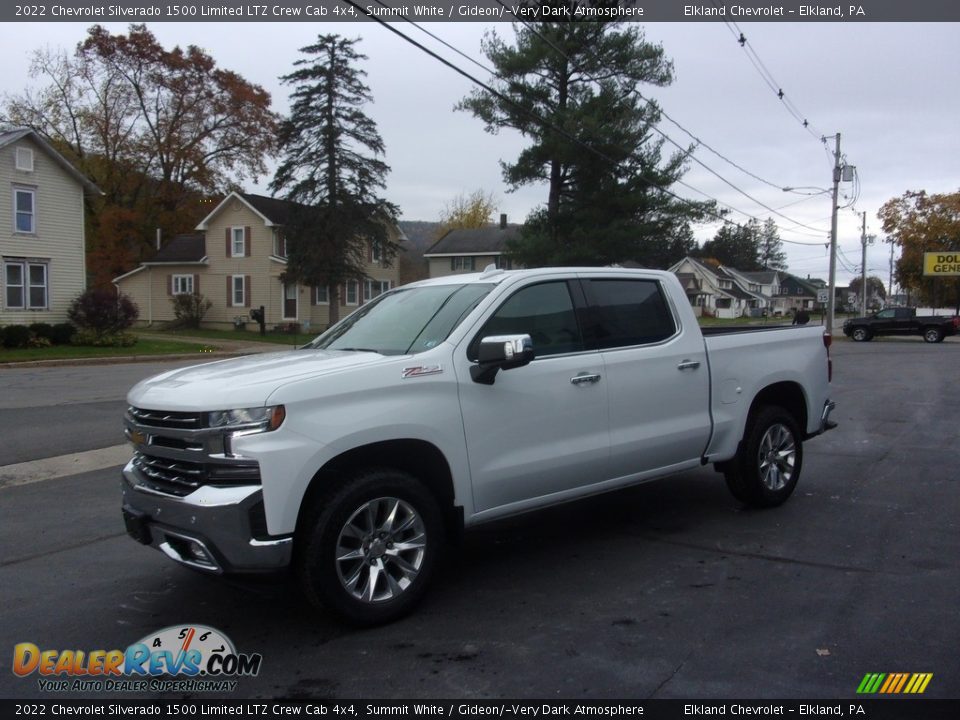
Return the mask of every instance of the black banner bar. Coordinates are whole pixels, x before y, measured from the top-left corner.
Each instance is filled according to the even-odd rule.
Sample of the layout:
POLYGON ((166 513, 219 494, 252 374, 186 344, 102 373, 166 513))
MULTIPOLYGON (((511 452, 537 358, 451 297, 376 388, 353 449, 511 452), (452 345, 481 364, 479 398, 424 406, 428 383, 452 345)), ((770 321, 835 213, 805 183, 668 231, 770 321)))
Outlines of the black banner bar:
POLYGON ((154 700, 134 701, 122 699, 79 700, 48 698, 25 701, 0 699, 0 718, 115 717, 209 718, 214 717, 274 718, 308 717, 328 720, 419 717, 470 720, 477 718, 527 718, 539 720, 549 718, 623 718, 649 720, 688 720, 692 718, 845 718, 849 720, 952 720, 960 716, 960 700, 929 700, 901 697, 880 700, 873 697, 869 699, 821 700, 677 700, 543 701, 521 700, 336 700, 299 701, 279 700, 154 700))
POLYGON ((181 0, 172 2, 143 0, 38 0, 34 2, 1 3, 0 22, 357 22, 375 17, 390 22, 499 22, 553 20, 575 20, 590 21, 612 19, 641 22, 921 22, 960 22, 960 4, 953 0, 857 0, 806 2, 790 0, 783 2, 704 0, 686 3, 681 0, 622 0, 614 7, 594 8, 590 2, 552 3, 552 9, 524 8, 515 0, 382 0, 356 0, 353 4, 337 0, 282 0, 259 3, 236 0, 181 0))

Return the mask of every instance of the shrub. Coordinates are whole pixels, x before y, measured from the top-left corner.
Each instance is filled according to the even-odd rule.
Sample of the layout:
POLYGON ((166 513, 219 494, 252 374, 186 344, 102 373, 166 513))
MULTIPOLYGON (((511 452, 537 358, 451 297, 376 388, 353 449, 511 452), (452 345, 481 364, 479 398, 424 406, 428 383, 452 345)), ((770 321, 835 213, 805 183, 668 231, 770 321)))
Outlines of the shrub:
POLYGON ((53 341, 53 326, 47 323, 39 322, 37 323, 33 323, 29 325, 29 329, 35 338, 42 338, 48 340, 51 345, 53 341))
POLYGON ((137 341, 137 337, 133 334, 124 332, 108 333, 97 333, 96 331, 87 329, 80 329, 73 335, 72 344, 81 346, 104 347, 131 347, 135 345, 137 341))
POLYGON ((51 341, 56 345, 61 345, 70 344, 73 336, 76 332, 76 328, 71 323, 60 323, 52 326, 51 341))
POLYGON ((26 347, 30 340, 31 336, 30 330, 27 326, 19 325, 11 325, 4 328, 3 346, 9 349, 26 347))
POLYGON ((177 327, 199 328, 202 320, 207 311, 212 307, 212 302, 199 293, 189 294, 177 294, 171 300, 176 321, 172 324, 177 327))
POLYGON ((125 294, 105 289, 91 288, 80 295, 72 302, 67 315, 73 323, 83 330, 91 331, 98 336, 114 335, 130 327, 140 315, 136 304, 125 294))
POLYGON ((27 347, 32 348, 43 348, 52 346, 52 342, 49 338, 37 335, 31 335, 27 343, 27 347))

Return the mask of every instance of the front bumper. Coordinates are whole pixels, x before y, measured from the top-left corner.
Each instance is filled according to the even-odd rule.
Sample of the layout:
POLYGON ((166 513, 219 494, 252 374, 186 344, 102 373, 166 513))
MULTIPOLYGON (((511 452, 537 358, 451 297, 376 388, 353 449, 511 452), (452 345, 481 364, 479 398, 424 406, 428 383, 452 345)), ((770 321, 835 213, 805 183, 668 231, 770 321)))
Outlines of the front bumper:
POLYGON ((123 514, 128 532, 137 541, 156 548, 177 562, 204 571, 219 574, 269 572, 286 568, 291 562, 293 538, 289 536, 268 538, 263 513, 262 489, 260 485, 243 485, 224 487, 204 485, 182 497, 159 492, 145 482, 132 460, 122 470, 123 514))

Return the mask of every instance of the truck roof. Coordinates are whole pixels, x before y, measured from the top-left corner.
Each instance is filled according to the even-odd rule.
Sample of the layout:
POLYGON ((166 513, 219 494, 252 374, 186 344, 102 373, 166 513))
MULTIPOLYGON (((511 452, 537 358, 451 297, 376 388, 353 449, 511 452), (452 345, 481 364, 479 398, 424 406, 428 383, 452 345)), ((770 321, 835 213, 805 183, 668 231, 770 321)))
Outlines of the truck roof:
POLYGON ((457 274, 428 279, 410 283, 404 287, 415 287, 456 284, 489 283, 498 284, 509 278, 519 278, 535 276, 548 276, 558 274, 580 273, 621 275, 625 273, 642 275, 667 277, 674 275, 668 271, 611 267, 552 267, 512 270, 504 270, 496 268, 491 265, 482 272, 457 274))

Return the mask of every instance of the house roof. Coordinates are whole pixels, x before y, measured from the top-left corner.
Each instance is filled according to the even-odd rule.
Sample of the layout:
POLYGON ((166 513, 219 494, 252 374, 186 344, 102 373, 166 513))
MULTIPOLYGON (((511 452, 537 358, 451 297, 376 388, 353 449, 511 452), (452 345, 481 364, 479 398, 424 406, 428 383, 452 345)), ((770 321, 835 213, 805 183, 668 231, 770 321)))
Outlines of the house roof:
MULTIPOLYGON (((218 214, 231 199, 236 199, 246 205, 256 214, 263 219, 265 226, 271 226, 283 224, 273 219, 258 206, 262 207, 266 210, 272 210, 276 214, 279 210, 279 206, 273 203, 286 203, 287 201, 279 200, 262 196, 233 191, 226 195, 220 203, 194 228, 199 231, 206 231, 212 218, 218 214)), ((285 212, 283 216, 285 220, 287 216, 285 212)))
POLYGON ((768 285, 773 284, 777 277, 779 271, 771 270, 764 270, 766 271, 744 272, 740 272, 740 275, 755 283, 768 285))
POLYGON ((457 255, 477 255, 500 254, 505 253, 507 241, 519 237, 520 225, 509 225, 504 228, 497 225, 488 227, 475 229, 458 229, 450 230, 438 240, 424 253, 424 257, 457 255))
POLYGON ((238 193, 239 196, 255 209, 258 213, 266 218, 275 225, 282 225, 286 224, 289 217, 290 210, 293 203, 287 200, 248 193, 238 193))
POLYGON ((206 255, 205 246, 205 237, 203 233, 196 233, 192 234, 179 234, 170 239, 157 253, 152 259, 144 263, 146 265, 160 263, 193 263, 202 261, 206 255))
POLYGON ((97 195, 103 195, 102 191, 88 178, 74 167, 65 157, 56 150, 34 130, 27 128, 0 131, 0 149, 28 137, 56 162, 65 172, 76 180, 88 190, 97 195))

